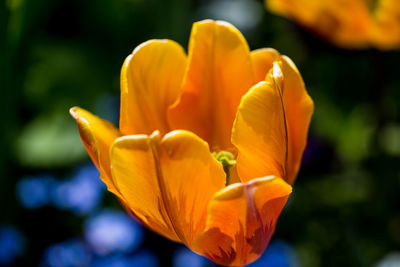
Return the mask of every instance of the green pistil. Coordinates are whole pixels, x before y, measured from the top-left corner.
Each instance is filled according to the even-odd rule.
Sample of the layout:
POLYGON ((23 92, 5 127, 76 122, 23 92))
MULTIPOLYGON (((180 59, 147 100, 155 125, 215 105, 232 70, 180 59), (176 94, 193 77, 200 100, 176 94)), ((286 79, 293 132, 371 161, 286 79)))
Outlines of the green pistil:
POLYGON ((226 175, 226 185, 230 184, 229 183, 230 175, 229 169, 236 164, 236 160, 234 158, 233 154, 227 151, 221 151, 219 152, 213 152, 212 154, 214 158, 222 164, 224 171, 226 175))

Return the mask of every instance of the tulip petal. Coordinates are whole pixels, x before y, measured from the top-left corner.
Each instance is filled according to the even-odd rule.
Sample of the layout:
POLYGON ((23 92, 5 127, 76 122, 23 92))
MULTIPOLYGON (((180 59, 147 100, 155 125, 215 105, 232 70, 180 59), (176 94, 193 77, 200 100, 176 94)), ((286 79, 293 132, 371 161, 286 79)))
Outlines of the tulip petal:
POLYGON ((181 85, 186 65, 186 56, 181 46, 174 41, 166 40, 151 40, 140 45, 135 49, 131 55, 126 58, 121 71, 121 104, 120 127, 121 131, 124 135, 133 134, 150 134, 155 130, 159 130, 163 135, 169 131, 169 126, 167 121, 166 114, 168 107, 175 102, 181 91, 181 85))
POLYGON ((364 47, 368 44, 371 31, 371 17, 369 13, 367 0, 342 0, 326 1, 304 0, 265 0, 266 4, 271 11, 278 14, 294 20, 337 45, 350 48, 360 48, 364 47))
POLYGON ((377 48, 382 49, 400 49, 400 2, 397 0, 380 0, 377 4, 374 14, 375 21, 373 34, 371 35, 372 42, 377 48))
POLYGON ((237 171, 242 182, 246 182, 257 177, 263 177, 269 175, 275 175, 281 177, 285 177, 286 171, 287 149, 287 132, 285 118, 285 113, 283 106, 280 85, 282 77, 279 73, 273 76, 275 74, 269 74, 266 81, 261 82, 254 86, 243 98, 238 110, 232 133, 232 142, 238 150, 237 165, 237 171))
MULTIPOLYGON (((314 107, 313 102, 306 90, 301 75, 292 61, 287 56, 281 56, 279 61, 273 64, 278 74, 281 70, 284 81, 282 83, 282 99, 280 99, 278 88, 271 88, 279 83, 273 83, 269 74, 266 82, 256 90, 249 92, 242 100, 233 130, 232 141, 239 151, 238 160, 238 171, 242 181, 247 181, 254 177, 258 177, 272 174, 282 176, 289 184, 293 183, 299 170, 302 156, 305 148, 309 126, 314 107), (283 115, 275 114, 279 117, 274 118, 272 110, 280 109, 278 101, 283 101, 283 115), (284 123, 280 123, 279 120, 286 121, 286 134, 284 123), (243 125, 246 120, 248 128, 243 128, 243 125), (287 152, 283 151, 286 147, 287 141, 287 152), (258 100, 258 104, 252 100, 258 100), (266 114, 260 118, 260 114, 266 114), (268 84, 272 86, 268 88, 268 84)), ((266 58, 263 62, 268 62, 272 56, 265 54, 266 58)), ((264 72, 268 71, 269 64, 265 64, 264 72)), ((261 52, 256 55, 261 57, 264 55, 261 52)), ((256 69, 263 66, 258 64, 256 69)), ((262 62, 262 59, 258 59, 258 62, 262 62)))
POLYGON ((180 100, 169 110, 168 117, 173 129, 185 129, 193 132, 209 143, 212 150, 225 150, 231 147, 230 138, 234 118, 241 98, 250 87, 255 84, 254 74, 252 68, 249 49, 246 40, 236 28, 226 22, 206 20, 201 22, 194 23, 191 34, 189 45, 189 59, 180 100))
POLYGON ((194 134, 186 131, 175 131, 166 135, 160 143, 158 150, 159 160, 163 175, 163 182, 165 190, 164 196, 164 200, 168 207, 169 214, 177 232, 183 242, 190 246, 193 240, 198 233, 204 230, 206 221, 207 209, 208 204, 212 196, 217 192, 225 187, 225 173, 220 163, 216 161, 209 151, 208 144, 194 134))
POLYGON ((289 184, 293 184, 299 170, 304 150, 306 145, 309 126, 314 109, 313 101, 307 92, 302 78, 297 68, 291 60, 285 56, 281 56, 280 67, 284 76, 283 91, 283 96, 284 108, 286 116, 288 135, 288 153, 287 174, 285 178, 289 184))
POLYGON ((155 162, 151 142, 151 137, 144 135, 132 135, 128 136, 124 136, 116 140, 112 146, 111 153, 112 172, 114 183, 125 200, 126 207, 128 207, 136 217, 154 231, 165 236, 170 239, 175 241, 179 240, 168 217, 160 191, 157 179, 157 167, 155 162))
POLYGON ((234 184, 227 187, 223 190, 219 192, 211 199, 208 210, 207 226, 204 232, 200 234, 194 243, 192 249, 219 264, 228 266, 243 266, 257 259, 262 253, 266 247, 275 229, 275 225, 280 214, 291 192, 291 186, 281 179, 276 177, 271 176, 256 179, 244 184, 234 184))
POLYGON ((144 135, 132 135, 121 137, 114 142, 111 148, 111 153, 112 172, 113 180, 117 188, 125 200, 125 207, 130 209, 133 214, 144 224, 154 231, 174 241, 179 241, 179 240, 168 217, 161 194, 157 178, 157 167, 154 158, 151 142, 151 137, 144 135))
POLYGON ((265 80, 267 74, 272 67, 274 62, 280 59, 280 55, 279 52, 274 49, 270 48, 263 48, 261 49, 253 50, 251 53, 251 57, 253 65, 255 75, 256 79, 257 82, 265 80))
POLYGON ((154 133, 151 137, 143 135, 126 136, 118 139, 114 144, 111 150, 112 172, 115 183, 133 213, 145 224, 155 231, 173 240, 190 244, 197 233, 203 230, 205 226, 207 205, 213 194, 224 187, 225 175, 221 165, 213 158, 206 143, 194 134, 184 131, 175 131, 167 134, 161 141, 158 133, 154 133))
POLYGON ((93 162, 99 170, 100 174, 100 179, 108 186, 108 190, 119 196, 119 192, 117 191, 111 176, 109 151, 114 140, 121 136, 120 132, 110 123, 101 119, 87 111, 78 107, 74 107, 69 110, 71 115, 76 120, 82 141, 87 151, 93 162))

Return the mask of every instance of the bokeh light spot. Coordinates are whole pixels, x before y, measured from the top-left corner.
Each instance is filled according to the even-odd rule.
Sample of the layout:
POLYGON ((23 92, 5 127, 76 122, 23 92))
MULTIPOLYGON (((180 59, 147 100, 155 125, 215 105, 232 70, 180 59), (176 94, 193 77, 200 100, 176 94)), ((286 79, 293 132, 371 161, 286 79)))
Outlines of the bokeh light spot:
POLYGON ((0 266, 6 265, 4 266, 10 265, 14 262, 17 257, 21 255, 25 248, 25 237, 15 228, 11 226, 5 225, 0 225, 0 266))
POLYGON ((47 248, 44 254, 44 257, 41 266, 46 267, 75 267, 88 266, 90 259, 90 254, 85 246, 82 241, 73 239, 61 243, 55 244, 47 248))
POLYGON ((262 267, 266 266, 271 267, 300 267, 296 254, 293 248, 289 244, 281 240, 270 243, 263 255, 257 260, 253 263, 247 266, 252 267, 262 267))
POLYGON ((50 204, 51 197, 50 195, 51 187, 54 186, 55 180, 50 176, 38 176, 34 177, 28 177, 23 179, 18 182, 16 190, 17 196, 20 202, 25 208, 32 209, 40 208, 44 205, 50 204))
POLYGON ((107 255, 114 252, 130 252, 136 249, 141 243, 143 239, 143 229, 128 215, 122 212, 111 210, 106 210, 90 218, 85 225, 85 237, 91 248, 97 255, 107 255))
POLYGON ((205 258, 193 252, 187 248, 182 246, 177 249, 174 253, 173 258, 173 267, 184 267, 188 266, 195 267, 208 267, 215 266, 212 262, 205 258))

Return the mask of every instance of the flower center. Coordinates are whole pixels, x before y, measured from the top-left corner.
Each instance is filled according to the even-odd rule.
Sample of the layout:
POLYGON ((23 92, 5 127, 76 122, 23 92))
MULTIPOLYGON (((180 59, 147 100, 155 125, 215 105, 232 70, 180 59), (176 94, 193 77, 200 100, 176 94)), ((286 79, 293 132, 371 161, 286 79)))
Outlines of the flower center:
POLYGON ((217 152, 212 152, 213 157, 222 164, 224 171, 226 175, 226 181, 225 185, 228 185, 229 183, 230 177, 230 173, 229 169, 235 165, 236 163, 236 161, 233 154, 227 151, 221 151, 217 152))

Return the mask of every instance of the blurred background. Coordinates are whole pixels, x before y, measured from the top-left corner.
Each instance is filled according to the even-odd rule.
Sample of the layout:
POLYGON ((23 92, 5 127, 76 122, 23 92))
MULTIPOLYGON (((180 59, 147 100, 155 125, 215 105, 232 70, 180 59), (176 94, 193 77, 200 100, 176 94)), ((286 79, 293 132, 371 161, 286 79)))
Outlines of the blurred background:
POLYGON ((106 266, 214 266, 211 262, 174 243, 144 229, 125 213, 115 197, 105 189, 79 138, 75 123, 68 113, 70 106, 80 106, 118 125, 119 107, 119 72, 125 58, 140 43, 153 38, 166 38, 176 40, 186 48, 192 22, 207 18, 223 19, 232 23, 242 31, 251 48, 272 47, 293 59, 303 76, 309 93, 315 101, 315 110, 301 170, 294 187, 294 192, 277 225, 276 232, 265 254, 251 266, 302 266, 306 267, 329 266, 400 266, 400 126, 399 115, 400 93, 400 51, 346 50, 332 46, 291 21, 268 12, 260 0, 105 0, 89 1, 67 0, 5 0, 0 5, 0 73, 2 133, 0 155, 0 266, 47 266, 51 267, 106 266))

